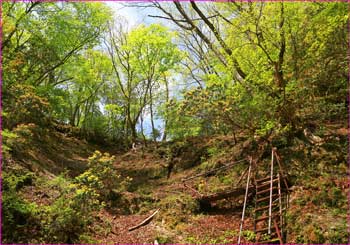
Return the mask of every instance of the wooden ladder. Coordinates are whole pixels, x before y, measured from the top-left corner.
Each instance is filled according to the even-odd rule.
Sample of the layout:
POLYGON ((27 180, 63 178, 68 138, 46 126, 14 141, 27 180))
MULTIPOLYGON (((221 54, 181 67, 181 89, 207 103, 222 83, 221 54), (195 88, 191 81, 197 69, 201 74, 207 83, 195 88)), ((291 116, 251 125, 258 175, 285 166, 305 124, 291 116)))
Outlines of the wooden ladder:
MULTIPOLYGON (((283 170, 279 156, 278 156, 275 148, 272 148, 270 171, 269 176, 258 179, 255 178, 255 198, 254 221, 254 231, 256 235, 256 240, 254 244, 269 244, 276 243, 283 244, 284 240, 283 232, 284 222, 284 212, 288 206, 288 191, 289 189, 285 174, 283 170), (277 167, 274 167, 275 160, 278 162, 277 167), (284 188, 281 187, 282 182, 284 188)), ((241 220, 238 240, 237 244, 241 244, 241 240, 248 195, 251 188, 250 188, 252 165, 252 158, 250 158, 250 162, 247 179, 245 195, 241 220)), ((256 168, 254 172, 258 172, 256 168)))
MULTIPOLYGON (((257 179, 255 180, 256 192, 254 216, 254 229, 256 236, 256 240, 255 244, 269 244, 276 243, 283 244, 283 208, 282 194, 281 183, 281 168, 278 172, 274 167, 275 155, 277 159, 277 157, 275 148, 273 148, 272 153, 270 169, 270 173, 268 177, 257 179)), ((280 168, 279 158, 278 161, 278 165, 280 168)))

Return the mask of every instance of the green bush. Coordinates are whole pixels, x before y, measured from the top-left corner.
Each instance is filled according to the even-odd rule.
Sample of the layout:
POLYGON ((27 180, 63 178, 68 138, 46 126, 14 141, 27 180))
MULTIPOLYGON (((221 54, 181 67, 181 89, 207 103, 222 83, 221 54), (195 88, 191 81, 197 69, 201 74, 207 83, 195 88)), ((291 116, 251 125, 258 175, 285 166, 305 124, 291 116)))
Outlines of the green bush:
POLYGON ((16 138, 18 137, 15 133, 10 131, 6 129, 2 130, 2 153, 4 158, 7 158, 10 153, 10 152, 12 148, 15 144, 16 138))
POLYGON ((252 231, 248 230, 244 230, 242 233, 243 236, 246 240, 251 241, 255 241, 256 237, 256 234, 252 231))
POLYGON ((132 179, 129 177, 122 179, 120 173, 119 175, 117 171, 113 165, 115 161, 115 157, 111 156, 107 153, 102 154, 101 152, 97 151, 89 158, 88 169, 80 178, 80 182, 84 179, 96 177, 101 181, 101 185, 96 186, 93 188, 97 189, 102 198, 105 200, 109 199, 113 194, 114 191, 120 192, 126 190, 132 179))
POLYGON ((95 188, 99 188, 102 184, 97 177, 85 172, 81 175, 75 178, 74 184, 68 181, 63 176, 59 176, 50 183, 53 184, 59 189, 60 197, 51 206, 47 206, 43 212, 43 223, 47 242, 58 243, 68 243, 79 242, 79 238, 86 230, 87 226, 92 220, 92 213, 101 209, 104 204, 99 201, 99 195, 95 188))
POLYGON ((13 96, 13 102, 5 105, 8 112, 8 117, 5 118, 4 123, 4 128, 12 128, 17 125, 20 124, 34 123, 43 126, 47 126, 49 121, 49 116, 50 106, 48 100, 45 98, 38 96, 36 92, 34 87, 29 85, 17 84, 11 88, 10 92, 13 96))
POLYGON ((8 191, 15 192, 22 188, 23 186, 32 184, 34 179, 34 175, 32 172, 28 172, 19 174, 9 174, 6 172, 4 172, 3 175, 3 189, 4 191, 8 191))
POLYGON ((197 213, 200 208, 199 203, 188 194, 180 194, 176 195, 170 195, 163 199, 158 203, 159 207, 164 212, 161 217, 164 217, 164 221, 169 228, 174 228, 181 223, 186 222, 190 214, 197 213))
POLYGON ((36 203, 30 203, 24 200, 18 195, 17 191, 25 185, 31 184, 33 178, 32 173, 27 173, 23 175, 18 176, 14 174, 9 174, 3 171, 3 182, 2 205, 2 221, 3 241, 6 243, 20 242, 22 238, 27 237, 31 235, 29 231, 35 229, 38 225, 37 213, 38 209, 36 203))
POLYGON ((100 210, 105 205, 104 201, 111 197, 111 193, 116 190, 120 191, 124 189, 127 184, 132 179, 128 178, 121 180, 121 175, 118 175, 116 170, 113 166, 114 161, 114 157, 107 154, 103 154, 97 151, 89 159, 88 170, 76 177, 73 181, 68 181, 62 174, 49 183, 60 193, 60 197, 50 206, 45 209, 43 213, 43 221, 46 237, 46 241, 54 243, 70 243, 79 242, 82 237, 86 240, 89 240, 85 233, 88 225, 92 222, 93 212, 100 210))
POLYGON ((2 198, 2 208, 3 218, 2 222, 3 240, 6 243, 20 242, 23 237, 29 235, 25 232, 29 230, 24 227, 35 227, 38 221, 36 217, 37 215, 37 204, 27 202, 23 200, 14 192, 8 191, 4 191, 2 198))

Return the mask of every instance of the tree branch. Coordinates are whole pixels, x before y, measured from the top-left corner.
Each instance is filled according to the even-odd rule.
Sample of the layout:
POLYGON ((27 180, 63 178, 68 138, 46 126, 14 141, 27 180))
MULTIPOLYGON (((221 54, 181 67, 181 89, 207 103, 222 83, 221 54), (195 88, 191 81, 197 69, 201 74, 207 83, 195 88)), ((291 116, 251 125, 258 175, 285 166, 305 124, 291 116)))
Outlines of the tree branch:
POLYGON ((234 66, 237 71, 237 72, 243 79, 247 76, 246 75, 241 68, 237 60, 232 55, 232 51, 227 45, 221 37, 218 31, 205 15, 203 13, 196 4, 193 0, 190 1, 192 7, 197 13, 209 28, 214 34, 221 46, 228 55, 231 56, 234 66))
MULTIPOLYGON (((188 22, 185 20, 177 19, 173 19, 169 17, 154 15, 148 15, 148 17, 154 18, 158 18, 170 20, 178 22, 188 22)), ((207 17, 208 19, 213 18, 219 16, 219 14, 215 14, 217 15, 214 15, 207 17)), ((191 21, 195 21, 202 20, 201 18, 194 18, 196 19, 191 19, 191 21)))

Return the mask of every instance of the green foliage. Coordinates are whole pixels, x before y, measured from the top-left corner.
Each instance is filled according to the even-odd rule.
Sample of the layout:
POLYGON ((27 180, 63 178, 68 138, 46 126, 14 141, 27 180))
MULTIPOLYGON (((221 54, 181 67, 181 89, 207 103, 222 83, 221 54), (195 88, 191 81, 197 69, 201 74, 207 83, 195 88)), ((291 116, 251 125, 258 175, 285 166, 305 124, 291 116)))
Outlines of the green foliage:
POLYGON ((96 185, 93 187, 98 190, 102 197, 106 199, 114 191, 120 192, 126 190, 128 186, 132 180, 132 178, 128 177, 122 179, 121 175, 119 175, 114 167, 115 157, 111 156, 107 153, 102 154, 101 152, 97 151, 89 158, 88 166, 90 168, 76 179, 81 182, 96 185))
POLYGON ((190 214, 192 214, 198 212, 200 207, 199 208, 199 203, 190 196, 186 194, 180 194, 178 195, 170 195, 160 201, 158 205, 165 212, 164 217, 166 223, 170 228, 174 228, 178 225, 182 223, 187 221, 189 213, 190 214))
POLYGON ((300 232, 296 240, 297 243, 319 243, 319 244, 323 243, 328 243, 332 244, 339 243, 346 243, 348 238, 347 232, 345 224, 339 224, 333 225, 330 229, 326 230, 319 225, 314 223, 313 224, 305 225, 302 227, 300 232))
POLYGON ((12 128, 16 125, 21 124, 30 123, 34 123, 39 125, 44 126, 48 124, 50 107, 47 99, 41 97, 37 95, 33 86, 26 85, 22 85, 18 84, 11 88, 11 93, 15 98, 10 104, 6 104, 6 110, 8 111, 8 115, 5 118, 4 123, 5 127, 12 128))
POLYGON ((208 155, 209 153, 209 157, 213 157, 219 154, 220 153, 220 149, 214 146, 215 147, 210 147, 207 149, 208 155))
POLYGON ((243 237, 249 241, 255 241, 256 237, 256 236, 255 232, 248 230, 244 230, 242 233, 243 237))
POLYGON ((31 235, 26 233, 27 229, 35 229, 39 232, 42 240, 51 243, 69 243, 80 242, 82 238, 88 239, 85 234, 88 226, 94 219, 94 213, 104 207, 106 202, 110 196, 110 192, 115 190, 120 191, 124 190, 131 179, 127 178, 122 182, 113 167, 114 158, 106 154, 96 152, 89 160, 89 169, 70 181, 65 173, 53 179, 46 184, 48 189, 53 191, 49 194, 57 197, 50 206, 40 206, 26 202, 18 195, 18 191, 25 185, 32 185, 34 181, 32 173, 27 173, 22 175, 4 174, 3 191, 3 208, 4 220, 3 227, 6 227, 4 237, 6 241, 20 241, 21 237, 31 237, 31 235), (17 232, 12 233, 7 231, 15 230, 17 232), (25 227, 25 232, 20 228, 25 227))
POLYGON ((26 232, 22 230, 22 227, 35 227, 38 222, 37 217, 37 205, 33 203, 26 202, 17 196, 16 192, 4 191, 2 197, 2 211, 3 217, 2 222, 3 232, 3 241, 20 241, 30 235, 26 232))
POLYGON ((135 140, 137 136, 136 124, 142 124, 143 119, 149 112, 151 116, 152 133, 151 135, 155 141, 159 135, 154 124, 154 118, 158 116, 164 119, 167 118, 161 110, 155 112, 160 104, 169 99, 170 94, 168 86, 168 78, 171 77, 171 72, 175 70, 177 65, 181 59, 181 53, 178 47, 174 44, 175 33, 170 31, 164 26, 157 24, 152 24, 148 26, 140 25, 129 32, 117 23, 114 28, 109 37, 111 39, 108 45, 110 57, 113 63, 114 78, 117 84, 111 86, 113 93, 107 95, 108 104, 114 104, 121 108, 119 115, 116 115, 124 124, 118 124, 114 122, 114 127, 119 126, 119 130, 124 138, 135 140))
POLYGON ((11 150, 11 153, 21 154, 21 152, 26 151, 31 148, 34 144, 38 144, 38 140, 40 141, 42 136, 45 134, 46 129, 37 125, 33 123, 30 123, 26 124, 19 124, 14 128, 13 129, 10 134, 10 138, 4 137, 6 138, 5 143, 6 145, 7 143, 11 150))
POLYGON ((6 191, 15 191, 15 192, 22 188, 23 186, 27 185, 31 185, 33 182, 34 177, 34 173, 30 172, 28 172, 22 175, 8 174, 5 172, 3 176, 4 180, 3 185, 3 190, 6 191))
POLYGON ((333 175, 324 175, 317 178, 311 178, 302 182, 303 188, 293 192, 294 200, 292 201, 287 213, 287 228, 289 236, 295 238, 297 243, 346 243, 347 239, 346 218, 347 199, 345 193, 335 184, 333 175))
POLYGON ((10 173, 3 172, 2 193, 2 221, 3 241, 11 243, 13 241, 21 241, 32 235, 28 232, 29 228, 36 230, 38 225, 37 212, 38 208, 36 204, 25 201, 19 196, 17 191, 26 185, 31 185, 33 178, 33 173, 26 173, 22 175, 18 175, 10 173))
POLYGON ((172 39, 176 34, 168 30, 168 28, 159 24, 152 24, 148 26, 141 25, 131 31, 128 37, 128 46, 125 46, 126 51, 131 51, 132 56, 131 63, 135 65, 138 72, 143 75, 145 79, 150 78, 150 76, 159 76, 171 69, 180 61, 181 55, 180 51, 172 41, 172 39))
MULTIPOLYGON (((4 24, 3 67, 4 73, 3 102, 10 115, 4 121, 5 128, 11 128, 21 123, 33 123, 45 127, 53 117, 59 121, 64 122, 71 120, 73 112, 84 118, 79 126, 90 127, 93 132, 95 126, 101 123, 88 124, 96 110, 96 98, 96 84, 107 77, 106 67, 110 67, 110 63, 106 62, 100 52, 96 51, 92 52, 91 49, 100 42, 99 37, 106 29, 107 22, 111 17, 111 11, 102 3, 49 3, 29 2, 27 3, 4 3, 4 24), (80 85, 75 91, 71 89, 75 84, 80 85), (83 62, 77 62, 77 57, 83 57, 83 62), (75 110, 78 105, 79 113, 75 110), (80 75, 83 74, 84 82, 80 75), (79 95, 72 96, 75 93, 79 95), (87 99, 89 103, 85 103, 87 99)), ((73 118, 73 126, 77 120, 73 118)))
POLYGON ((45 238, 48 242, 59 243, 69 243, 78 242, 81 234, 86 231, 87 225, 90 224, 93 218, 93 212, 100 210, 104 204, 99 201, 99 195, 96 190, 101 184, 97 178, 91 177, 87 179, 84 178, 85 175, 76 177, 75 184, 69 181, 62 175, 51 181, 50 185, 54 186, 56 190, 60 193, 60 197, 50 206, 46 207, 41 214, 43 219, 42 224, 46 234, 45 238))
MULTIPOLYGON (((222 155, 222 146, 197 147, 182 139, 190 136, 225 135, 234 134, 240 140, 242 135, 266 140, 280 148, 290 145, 295 135, 309 125, 324 125, 335 122, 344 124, 347 111, 346 103, 348 72, 347 50, 348 46, 347 30, 349 18, 347 3, 336 2, 328 3, 240 3, 206 4, 204 15, 214 15, 206 23, 194 8, 195 3, 183 4, 183 12, 178 13, 179 5, 170 11, 178 23, 177 33, 160 24, 140 25, 131 29, 118 20, 112 23, 112 11, 103 3, 49 2, 7 2, 2 3, 3 102, 5 113, 3 119, 3 151, 6 172, 11 166, 10 153, 14 158, 24 151, 32 154, 31 147, 39 145, 46 131, 54 128, 68 136, 80 136, 99 144, 114 141, 129 147, 139 137, 148 138, 144 135, 150 120, 152 129, 150 135, 156 142, 163 133, 163 139, 180 140, 165 150, 166 159, 171 161, 181 156, 182 160, 177 163, 176 169, 188 168, 205 161, 199 169, 211 169, 222 155), (188 12, 192 23, 183 16, 188 12), (161 130, 155 120, 164 125, 161 130)), ((19 241, 31 232, 39 232, 45 242, 70 243, 90 240, 85 234, 94 214, 112 200, 117 200, 131 182, 131 178, 123 178, 114 167, 114 156, 96 152, 89 160, 88 169, 70 181, 61 175, 50 184, 56 195, 51 206, 40 207, 24 200, 20 194, 23 187, 36 181, 31 174, 4 174, 3 191, 3 229, 6 242, 19 241)), ((298 197, 295 201, 296 206, 319 206, 340 220, 347 202, 342 189, 337 185, 311 177, 319 177, 331 167, 339 166, 338 171, 345 170, 340 165, 345 159, 346 139, 328 140, 329 133, 322 126, 317 126, 325 141, 321 150, 337 152, 320 159, 323 155, 307 149, 295 150, 293 156, 304 156, 300 167, 303 177, 308 177, 309 183, 303 183, 308 192, 317 194, 298 197)), ((297 209, 299 219, 291 229, 300 233, 297 242, 305 243, 344 242, 345 225, 336 223, 334 227, 315 225, 311 217, 303 217, 301 210, 297 209)), ((159 204, 169 213, 167 218, 172 227, 186 221, 188 215, 198 211, 198 203, 186 195, 165 197, 159 204)), ((224 176, 220 174, 208 181, 212 192, 218 190, 224 185, 232 185, 237 176, 228 174, 224 176)), ((226 237, 208 238, 188 237, 189 242, 226 242, 226 237)), ((256 235, 247 230, 244 235, 248 241, 254 241, 256 235)), ((202 181, 197 187, 202 191, 207 191, 207 187, 202 181)), ((146 199, 143 206, 152 206, 152 201, 146 199)), ((161 173, 154 171, 151 177, 160 177, 161 173)))
POLYGON ((84 4, 74 3, 55 3, 17 3, 13 5, 10 3, 4 3, 4 45, 3 49, 4 53, 4 70, 5 92, 10 85, 18 81, 25 82, 35 85, 40 85, 45 81, 51 83, 56 83, 55 78, 55 74, 59 74, 57 69, 63 64, 73 55, 84 48, 93 46, 98 43, 98 36, 105 30, 107 21, 110 19, 110 11, 103 3, 88 3, 84 4))
POLYGON ((2 131, 2 153, 4 158, 7 158, 12 148, 15 144, 16 139, 18 136, 14 133, 6 129, 5 129, 3 130, 2 131))

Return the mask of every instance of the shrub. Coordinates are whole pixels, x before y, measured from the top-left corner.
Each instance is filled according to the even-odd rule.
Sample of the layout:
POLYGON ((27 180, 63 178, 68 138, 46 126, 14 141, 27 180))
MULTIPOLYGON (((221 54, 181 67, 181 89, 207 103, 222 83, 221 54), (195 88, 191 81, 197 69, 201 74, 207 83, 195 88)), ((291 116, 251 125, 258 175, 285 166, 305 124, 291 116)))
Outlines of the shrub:
POLYGON ((99 201, 99 195, 95 188, 98 188, 102 185, 98 178, 88 173, 85 173, 77 177, 76 176, 74 183, 69 182, 61 175, 51 182, 57 186, 61 195, 53 204, 45 209, 43 215, 43 222, 47 241, 54 243, 68 243, 79 242, 79 238, 86 229, 87 225, 91 222, 92 214, 93 212, 98 210, 103 207, 103 203, 99 201))
POLYGON ((252 231, 248 230, 244 230, 242 234, 245 239, 249 241, 255 241, 256 237, 256 234, 252 231))
POLYGON ((37 217, 38 209, 36 203, 30 203, 24 200, 18 195, 17 191, 25 185, 31 183, 32 179, 32 174, 28 173, 18 176, 14 174, 9 174, 3 171, 3 182, 2 205, 2 221, 3 241, 6 243, 20 242, 22 238, 27 237, 31 235, 38 225, 38 221, 37 217))
POLYGON ((185 194, 181 194, 177 195, 170 195, 160 201, 158 205, 163 211, 164 209, 164 213, 163 215, 165 223, 171 228, 175 228, 178 224, 182 222, 186 222, 188 218, 188 215, 191 214, 198 212, 200 208, 199 203, 189 195, 185 194))
POLYGON ((47 125, 50 108, 49 102, 44 98, 41 97, 36 94, 34 87, 27 85, 20 84, 12 87, 10 93, 14 96, 12 103, 4 106, 8 109, 7 110, 9 115, 5 118, 4 123, 4 128, 12 128, 20 123, 24 124, 29 123, 34 123, 40 125, 47 125))
MULTIPOLYGON (((120 192, 126 190, 132 179, 129 177, 122 179, 120 174, 117 173, 117 171, 113 165, 115 161, 115 157, 111 156, 107 153, 102 154, 101 152, 95 150, 95 153, 89 158, 89 162, 88 166, 89 168, 85 174, 84 178, 88 178, 88 177, 92 178, 92 174, 100 180, 102 185, 95 187, 103 199, 106 200, 111 196, 113 196, 113 191, 120 192)), ((80 179, 83 180, 83 175, 80 179)))
POLYGON ((21 199, 15 192, 11 191, 4 191, 2 195, 2 208, 3 218, 2 222, 3 240, 6 243, 20 242, 23 237, 25 237, 28 235, 26 232, 29 226, 35 227, 37 223, 36 215, 37 216, 37 204, 27 202, 21 199))
POLYGON ((33 173, 29 172, 17 175, 13 174, 9 174, 5 172, 3 174, 3 181, 4 179, 3 186, 3 190, 6 191, 17 191, 26 185, 31 185, 33 181, 34 175, 33 173))
POLYGON ((5 128, 2 132, 2 153, 5 159, 6 158, 9 156, 9 155, 12 149, 12 148, 15 144, 16 138, 18 137, 15 133, 10 131, 6 129, 5 128))

